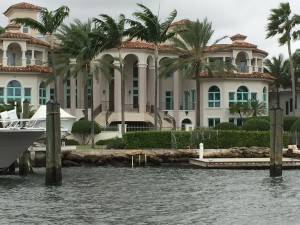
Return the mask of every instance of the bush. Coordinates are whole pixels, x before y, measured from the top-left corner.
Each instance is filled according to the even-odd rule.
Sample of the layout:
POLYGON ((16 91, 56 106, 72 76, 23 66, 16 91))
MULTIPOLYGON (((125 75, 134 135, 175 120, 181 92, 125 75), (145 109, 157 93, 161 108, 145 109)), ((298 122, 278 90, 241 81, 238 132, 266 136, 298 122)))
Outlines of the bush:
POLYGON ((73 139, 65 139, 65 145, 69 145, 67 146, 72 145, 79 145, 79 142, 73 139))
POLYGON ((293 124, 291 127, 290 131, 295 131, 299 132, 300 130, 300 118, 298 118, 293 124))
MULTIPOLYGON (((80 140, 80 144, 85 145, 88 143, 91 137, 91 128, 92 122, 90 121, 84 120, 80 120, 75 122, 74 121, 72 128, 72 133, 80 140)), ((101 132, 101 130, 98 124, 94 122, 94 134, 97 134, 101 132)))
POLYGON ((237 130, 239 129, 237 125, 233 123, 229 122, 224 122, 217 124, 214 128, 214 130, 237 130))
POLYGON ((124 143, 122 138, 116 138, 118 137, 104 140, 100 140, 96 142, 96 145, 106 145, 106 148, 111 149, 124 149, 124 143))
POLYGON ((253 119, 263 119, 268 121, 269 122, 270 121, 270 117, 268 116, 261 116, 257 117, 247 117, 242 120, 245 122, 246 122, 253 119))
MULTIPOLYGON (((204 148, 208 149, 212 149, 236 147, 250 147, 254 146, 261 147, 269 147, 270 135, 268 131, 249 131, 229 130, 231 131, 223 130, 219 131, 213 130, 194 130, 193 132, 181 131, 177 131, 173 132, 169 131, 150 131, 145 135, 146 132, 129 132, 124 134, 124 144, 126 149, 153 148, 168 148, 185 149, 189 148, 194 149, 198 149, 201 142, 204 144, 204 148)), ((284 134, 284 146, 287 146, 288 138, 287 134, 284 134)))
POLYGON ((243 124, 241 128, 242 130, 251 131, 269 131, 270 129, 270 124, 267 120, 258 118, 254 118, 252 119, 247 121, 243 124))
POLYGON ((299 117, 293 116, 284 116, 283 119, 283 130, 286 131, 291 131, 291 128, 294 123, 299 117))

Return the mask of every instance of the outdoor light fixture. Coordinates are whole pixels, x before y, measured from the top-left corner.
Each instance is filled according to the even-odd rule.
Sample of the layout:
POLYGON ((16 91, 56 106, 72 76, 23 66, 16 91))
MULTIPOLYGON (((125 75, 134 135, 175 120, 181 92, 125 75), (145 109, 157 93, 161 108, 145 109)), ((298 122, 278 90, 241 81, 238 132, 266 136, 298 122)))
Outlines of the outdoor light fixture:
POLYGON ((188 112, 186 109, 185 114, 188 115, 189 111, 188 112))

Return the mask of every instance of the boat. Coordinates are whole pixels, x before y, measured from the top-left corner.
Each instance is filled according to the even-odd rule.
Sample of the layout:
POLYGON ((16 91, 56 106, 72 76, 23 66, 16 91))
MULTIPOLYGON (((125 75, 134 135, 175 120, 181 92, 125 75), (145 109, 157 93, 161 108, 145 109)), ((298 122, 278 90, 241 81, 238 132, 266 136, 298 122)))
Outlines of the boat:
POLYGON ((25 151, 37 140, 45 133, 45 129, 43 128, 22 128, 10 127, 8 128, 0 128, 0 169, 6 169, 17 159, 21 156, 24 151, 25 151))

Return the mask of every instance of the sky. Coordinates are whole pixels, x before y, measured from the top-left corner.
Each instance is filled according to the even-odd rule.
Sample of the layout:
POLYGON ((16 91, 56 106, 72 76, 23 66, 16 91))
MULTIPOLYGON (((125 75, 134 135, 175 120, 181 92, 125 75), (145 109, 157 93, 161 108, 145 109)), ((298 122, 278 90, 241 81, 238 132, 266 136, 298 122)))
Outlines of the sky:
MULTIPOLYGON (((89 18, 97 17, 100 14, 107 14, 116 19, 120 13, 124 14, 127 18, 133 18, 132 13, 139 10, 137 3, 141 3, 151 9, 153 13, 157 13, 163 22, 174 9, 178 10, 176 20, 187 19, 194 20, 199 19, 200 21, 206 18, 211 21, 214 32, 212 40, 213 41, 225 35, 230 36, 237 34, 242 34, 247 36, 246 42, 257 45, 259 49, 269 52, 268 59, 281 53, 287 58, 287 46, 279 46, 278 41, 278 36, 266 39, 266 28, 268 21, 267 19, 272 9, 277 8, 282 1, 276 0, 185 0, 94 0, 28 0, 25 2, 40 6, 45 7, 49 10, 54 10, 63 5, 70 7, 70 16, 64 22, 69 23, 76 18, 85 21, 89 18)), ((1 0, 0 9, 1 13, 0 18, 0 26, 5 27, 8 22, 7 18, 2 14, 9 6, 25 1, 15 0, 1 0)), ((300 14, 300 0, 284 1, 290 3, 292 14, 300 14)), ((292 43, 292 51, 300 47, 300 41, 296 41, 292 43)), ((227 38, 221 43, 231 43, 231 39, 227 38)))

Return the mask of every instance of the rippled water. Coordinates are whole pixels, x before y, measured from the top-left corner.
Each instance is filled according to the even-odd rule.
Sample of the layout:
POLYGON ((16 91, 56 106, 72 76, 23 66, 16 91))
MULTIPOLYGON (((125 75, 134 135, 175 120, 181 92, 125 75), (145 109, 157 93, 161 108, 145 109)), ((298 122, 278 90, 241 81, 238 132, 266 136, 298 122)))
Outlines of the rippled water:
POLYGON ((36 170, 35 174, 29 177, 9 176, 0 176, 0 224, 121 224, 232 224, 261 224, 265 225, 270 224, 300 224, 300 171, 283 171, 283 178, 270 179, 268 170, 213 170, 166 168, 124 168, 83 167, 79 168, 63 168, 63 186, 44 186, 45 174, 45 169, 36 170))

